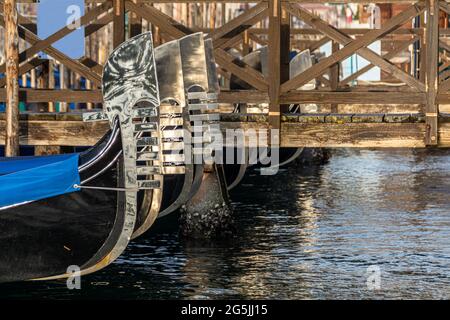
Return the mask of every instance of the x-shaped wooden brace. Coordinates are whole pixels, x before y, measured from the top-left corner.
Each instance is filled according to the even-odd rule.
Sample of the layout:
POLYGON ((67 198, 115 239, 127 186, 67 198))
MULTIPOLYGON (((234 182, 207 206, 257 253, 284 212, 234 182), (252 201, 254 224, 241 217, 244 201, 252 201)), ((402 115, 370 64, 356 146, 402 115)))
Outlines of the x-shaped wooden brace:
POLYGON ((324 73, 332 65, 347 58, 356 52, 358 54, 383 70, 390 73, 407 84, 415 88, 421 92, 425 92, 425 85, 390 62, 372 51, 366 47, 379 38, 389 33, 404 23, 420 14, 424 11, 424 5, 420 3, 411 6, 395 17, 391 19, 380 29, 371 30, 361 37, 355 40, 333 27, 316 16, 308 12, 298 5, 294 4, 285 4, 286 10, 303 21, 316 28, 331 39, 339 43, 345 47, 334 53, 299 75, 283 84, 281 87, 282 94, 298 88, 324 73))
MULTIPOLYGON (((91 69, 78 61, 72 59, 60 51, 50 45, 66 36, 75 30, 75 29, 66 26, 62 28, 55 33, 45 39, 41 39, 34 33, 23 26, 19 26, 19 34, 25 41, 29 42, 32 46, 20 53, 20 63, 26 62, 19 71, 26 72, 37 66, 36 64, 37 60, 32 57, 41 51, 43 51, 51 56, 82 76, 93 82, 97 85, 101 85, 101 75, 91 71, 91 69), (26 61, 32 58, 32 60, 28 62, 26 61)), ((111 2, 106 2, 96 7, 88 12, 82 17, 73 22, 82 26, 96 20, 99 15, 108 11, 111 7, 111 2)), ((99 29, 102 24, 110 20, 111 16, 107 14, 107 15, 99 20, 97 26, 93 27, 91 32, 94 32, 99 29)), ((5 64, 0 66, 0 72, 5 72, 5 64)), ((0 25, 4 26, 3 17, 0 20, 0 25)), ((19 17, 23 20, 26 17, 19 17)))
MULTIPOLYGON (((409 48, 409 46, 415 43, 415 42, 419 40, 418 37, 413 37, 413 38, 407 41, 394 50, 391 51, 381 56, 385 59, 389 60, 394 58, 399 54, 409 48)), ((376 66, 373 64, 369 64, 341 81, 340 81, 339 85, 342 86, 346 85, 350 82, 355 80, 360 76, 366 73, 370 70, 376 66)))
MULTIPOLYGON (((234 19, 217 29, 208 34, 208 38, 212 38, 215 49, 215 58, 217 63, 227 70, 254 87, 259 90, 264 91, 268 91, 268 84, 262 73, 243 63, 235 64, 236 58, 223 49, 230 46, 238 41, 242 41, 241 33, 249 28, 254 24, 268 15, 268 7, 266 2, 261 2, 234 19)), ((142 4, 136 4, 127 0, 125 4, 127 9, 135 13, 144 19, 159 27, 162 31, 174 39, 177 39, 194 32, 194 31, 178 22, 155 8, 142 4)))

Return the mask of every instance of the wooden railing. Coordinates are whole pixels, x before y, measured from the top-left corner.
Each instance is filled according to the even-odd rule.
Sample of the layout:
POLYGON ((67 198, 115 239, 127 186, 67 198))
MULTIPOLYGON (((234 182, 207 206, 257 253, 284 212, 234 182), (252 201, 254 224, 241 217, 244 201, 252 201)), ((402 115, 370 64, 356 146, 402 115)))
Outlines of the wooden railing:
MULTIPOLYGON (((372 105, 375 113, 380 105, 410 105, 426 115, 426 129, 425 140, 427 145, 438 145, 438 126, 439 104, 450 104, 450 42, 445 42, 450 32, 439 25, 440 15, 450 13, 450 4, 442 0, 379 0, 378 3, 411 4, 397 15, 383 22, 379 29, 337 29, 305 8, 304 4, 330 2, 325 0, 282 0, 260 1, 233 0, 221 1, 197 0, 198 3, 254 3, 241 14, 217 27, 184 25, 156 8, 153 3, 179 3, 194 2, 188 0, 160 1, 138 0, 85 0, 93 6, 78 21, 85 29, 86 37, 96 33, 108 24, 113 23, 112 42, 115 47, 128 37, 142 31, 140 24, 145 20, 158 35, 157 43, 179 38, 187 34, 202 30, 213 40, 216 60, 222 77, 227 78, 232 74, 250 85, 254 89, 249 91, 222 91, 220 98, 223 103, 269 103, 268 122, 272 128, 280 128, 281 117, 289 104, 311 103, 331 106, 330 112, 339 112, 338 105, 372 105), (292 49, 309 49, 314 52, 330 41, 334 52, 294 78, 289 79, 289 55, 292 49), (238 60, 227 49, 236 48, 245 54, 257 45, 267 45, 269 54, 267 76, 238 60), (369 65, 345 78, 340 76, 339 63, 356 54, 369 61, 369 65), (355 79, 375 67, 389 75, 388 84, 371 83, 362 85, 355 79), (410 61, 405 70, 391 61, 405 51, 418 58, 410 61), (378 54, 367 47, 376 41, 395 44, 391 50, 378 54), (296 90, 313 79, 320 79, 321 87, 311 91, 296 90), (293 17, 311 27, 303 29, 291 28, 293 17), (129 12, 133 18, 127 27, 125 17, 129 12), (420 21, 413 28, 413 21, 420 21)), ((47 111, 55 111, 55 103, 87 103, 82 107, 91 108, 102 102, 101 87, 102 63, 91 58, 71 59, 51 45, 74 31, 66 26, 45 39, 39 39, 30 26, 33 22, 19 15, 19 24, 15 24, 14 11, 6 6, 16 2, 34 2, 30 0, 3 0, 4 10, 0 23, 8 31, 6 57, 7 63, 0 66, 0 73, 6 72, 6 79, 0 79, 0 100, 7 103, 7 113, 5 122, 8 155, 12 155, 17 148, 18 102, 48 104, 47 111), (84 89, 69 88, 61 82, 58 89, 53 89, 55 81, 47 80, 40 88, 17 87, 18 78, 29 73, 37 67, 48 65, 48 61, 35 57, 41 50, 56 60, 58 65, 65 67, 87 81, 84 89), (25 40, 30 46, 19 53, 14 45, 18 37, 25 40)), ((370 3, 364 0, 343 1, 336 0, 332 3, 370 3)), ((5 130, 0 120, 0 131, 5 130)))

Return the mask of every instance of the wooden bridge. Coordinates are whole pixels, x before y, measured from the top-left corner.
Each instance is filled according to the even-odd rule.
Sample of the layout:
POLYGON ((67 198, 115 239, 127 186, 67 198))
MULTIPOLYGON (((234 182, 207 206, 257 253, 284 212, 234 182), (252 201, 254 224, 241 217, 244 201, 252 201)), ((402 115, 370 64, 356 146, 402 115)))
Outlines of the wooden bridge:
MULTIPOLYGON (((155 33, 155 45, 193 32, 204 31, 214 44, 216 61, 220 68, 222 83, 226 84, 231 74, 248 84, 253 89, 236 91, 224 88, 220 96, 223 129, 242 128, 280 129, 280 146, 285 147, 403 147, 450 146, 450 78, 450 31, 447 27, 450 4, 442 0, 380 0, 376 2, 385 6, 392 4, 403 5, 396 14, 384 15, 378 28, 337 28, 310 10, 307 4, 318 4, 330 2, 323 0, 282 0, 260 1, 230 0, 226 1, 200 0, 151 1, 145 0, 86 0, 90 9, 79 19, 87 38, 112 23, 112 42, 115 47, 127 38, 143 31, 144 21, 155 33), (159 10, 154 3, 212 4, 208 7, 211 18, 220 4, 223 13, 228 3, 243 3, 245 10, 238 16, 227 21, 224 15, 208 26, 185 25, 159 10), (320 59, 311 67, 293 78, 289 77, 290 51, 309 49, 313 53, 327 43, 331 43, 332 53, 320 59), (229 49, 234 48, 244 55, 257 45, 268 45, 268 73, 264 74, 241 61, 231 54, 229 49), (356 54, 370 63, 344 78, 340 71, 341 62, 356 54), (237 103, 268 104, 268 112, 263 114, 232 113, 229 106, 237 103), (313 113, 288 113, 288 106, 293 104, 316 104, 318 109, 313 113), (366 82, 358 81, 358 77, 378 66, 385 79, 366 82), (297 89, 315 78, 319 84, 316 89, 306 91, 297 89), (367 47, 377 41, 381 42, 381 53, 377 53, 367 47), (398 63, 398 56, 409 56, 408 62, 398 63)), ((82 123, 80 111, 55 113, 54 104, 75 102, 87 109, 99 107, 102 101, 100 88, 102 64, 88 56, 73 60, 52 46, 57 41, 71 33, 72 29, 65 27, 45 39, 38 38, 32 20, 20 15, 16 18, 15 2, 33 3, 32 0, 3 0, 3 14, 0 25, 6 29, 6 63, 0 67, 0 72, 5 72, 6 78, 0 80, 0 101, 6 102, 6 114, 0 114, 0 140, 5 141, 8 156, 16 154, 18 144, 42 146, 77 146, 94 144, 108 127, 106 123, 82 123), (48 61, 35 57, 41 51, 46 52, 60 64, 86 80, 86 89, 65 87, 55 88, 52 72, 48 72, 48 61), (38 87, 18 87, 19 77, 47 64, 46 80, 38 87), (46 103, 46 112, 18 114, 19 101, 29 104, 46 103), (25 40, 29 45, 19 53, 18 38, 25 40)), ((369 4, 364 0, 354 0, 350 3, 369 4)), ((334 0, 335 4, 344 4, 350 1, 334 0)))

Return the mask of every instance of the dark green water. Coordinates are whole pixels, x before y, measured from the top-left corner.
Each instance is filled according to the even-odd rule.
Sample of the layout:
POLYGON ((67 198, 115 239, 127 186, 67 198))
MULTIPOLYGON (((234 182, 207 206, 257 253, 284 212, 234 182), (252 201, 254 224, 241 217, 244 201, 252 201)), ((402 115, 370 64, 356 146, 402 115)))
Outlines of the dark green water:
POLYGON ((7 284, 0 286, 0 298, 48 298, 57 299, 78 298, 101 299, 115 298, 126 299, 216 299, 220 298, 279 299, 360 299, 390 298, 397 299, 428 298, 450 298, 450 151, 398 150, 383 151, 353 150, 334 151, 329 164, 307 169, 290 168, 273 177, 264 177, 251 170, 243 183, 232 194, 235 209, 237 232, 233 239, 212 243, 189 243, 179 239, 175 228, 160 225, 144 238, 132 243, 122 257, 112 265, 98 273, 83 278, 81 291, 68 291, 64 282, 7 284), (380 290, 372 291, 366 286, 368 266, 377 266, 380 271, 380 290))

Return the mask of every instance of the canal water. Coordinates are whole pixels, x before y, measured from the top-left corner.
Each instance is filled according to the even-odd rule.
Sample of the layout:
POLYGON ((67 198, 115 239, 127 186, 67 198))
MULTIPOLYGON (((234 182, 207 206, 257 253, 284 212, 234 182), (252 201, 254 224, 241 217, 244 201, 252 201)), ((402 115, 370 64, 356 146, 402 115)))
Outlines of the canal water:
POLYGON ((187 242, 177 236, 175 221, 161 221, 146 237, 132 243, 121 258, 111 266, 93 275, 83 277, 80 291, 69 291, 63 282, 20 283, 0 285, 0 298, 41 298, 62 299, 73 298, 106 299, 239 299, 381 299, 450 298, 450 150, 334 150, 328 164, 306 168, 289 167, 276 176, 261 176, 257 170, 250 171, 242 184, 232 194, 236 220, 236 237, 211 243, 187 242))

